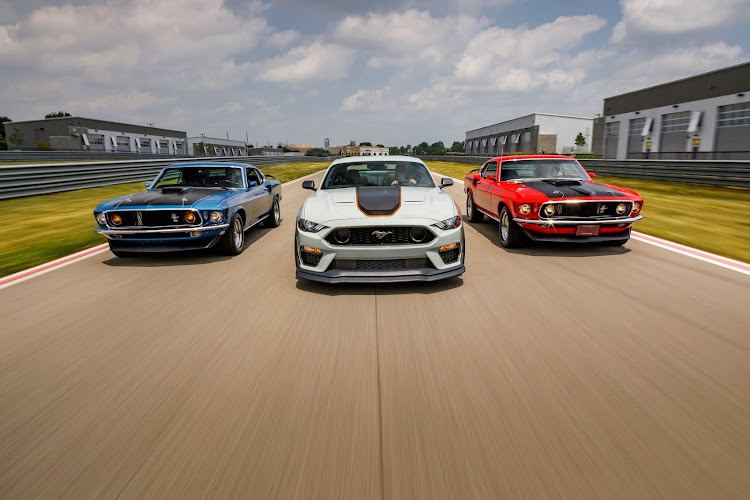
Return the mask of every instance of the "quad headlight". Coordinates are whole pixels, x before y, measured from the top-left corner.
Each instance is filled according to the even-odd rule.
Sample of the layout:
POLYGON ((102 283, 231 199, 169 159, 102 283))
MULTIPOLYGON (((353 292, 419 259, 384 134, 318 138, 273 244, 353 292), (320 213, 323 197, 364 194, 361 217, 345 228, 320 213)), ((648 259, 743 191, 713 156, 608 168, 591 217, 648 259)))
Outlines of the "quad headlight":
POLYGON ((95 217, 98 223, 101 224, 105 225, 106 223, 106 217, 104 213, 103 212, 95 215, 95 217))
POLYGON ((616 212, 618 215, 622 215, 626 213, 628 207, 626 203, 619 203, 616 208, 616 212))
POLYGON ((633 214, 637 214, 640 212, 641 208, 641 203, 636 201, 633 204, 631 213, 633 214))
POLYGON ((316 233, 327 227, 321 224, 311 221, 304 219, 299 219, 297 224, 299 229, 304 232, 316 233))
POLYGON ((555 215, 556 211, 556 206, 554 205, 546 205, 544 208, 544 212, 547 217, 551 217, 555 215))
POLYGON ((433 225, 439 228, 445 230, 454 229, 459 227, 461 223, 461 219, 459 215, 453 217, 439 222, 433 225))
POLYGON ((522 215, 529 215, 531 212, 532 208, 530 204, 526 203, 519 205, 519 213, 522 215))
POLYGON ((218 211, 214 211, 210 212, 209 217, 210 221, 217 224, 223 222, 224 218, 224 216, 222 212, 218 211))

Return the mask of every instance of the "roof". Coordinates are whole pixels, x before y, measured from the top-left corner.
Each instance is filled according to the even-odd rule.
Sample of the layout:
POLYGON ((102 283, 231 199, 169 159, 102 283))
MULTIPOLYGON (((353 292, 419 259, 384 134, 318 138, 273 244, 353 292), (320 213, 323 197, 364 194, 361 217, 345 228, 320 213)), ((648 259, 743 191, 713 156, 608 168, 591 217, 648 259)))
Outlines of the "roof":
POLYGON ((491 158, 491 160, 497 160, 502 161, 511 160, 534 159, 571 159, 575 160, 575 158, 570 156, 564 155, 507 155, 503 156, 491 158))
POLYGON ((549 113, 535 112, 530 114, 521 116, 496 123, 480 127, 467 131, 466 133, 474 132, 483 129, 522 119, 538 115, 543 116, 548 116, 564 118, 580 119, 589 120, 594 120, 590 117, 584 117, 569 115, 555 114, 549 113))
POLYGON ((206 166, 215 167, 254 167, 253 165, 245 163, 216 162, 202 162, 198 161, 198 162, 181 163, 177 163, 169 165, 165 168, 176 167, 208 167, 206 166))
POLYGON ((364 161, 409 161, 423 163, 421 159, 409 156, 393 155, 383 155, 381 156, 352 156, 338 159, 331 163, 330 165, 346 163, 360 163, 364 161))
MULTIPOLYGON (((33 120, 14 121, 15 124, 30 123, 47 123, 55 121, 76 120, 92 122, 97 122, 97 124, 110 124, 118 126, 135 127, 157 131, 186 135, 186 131, 182 131, 140 124, 119 122, 104 119, 84 117, 82 116, 67 116, 63 117, 45 118, 33 120)), ((77 126, 97 129, 102 127, 89 127, 86 125, 82 124, 77 126)), ((164 134, 152 134, 155 135, 166 135, 164 134)))

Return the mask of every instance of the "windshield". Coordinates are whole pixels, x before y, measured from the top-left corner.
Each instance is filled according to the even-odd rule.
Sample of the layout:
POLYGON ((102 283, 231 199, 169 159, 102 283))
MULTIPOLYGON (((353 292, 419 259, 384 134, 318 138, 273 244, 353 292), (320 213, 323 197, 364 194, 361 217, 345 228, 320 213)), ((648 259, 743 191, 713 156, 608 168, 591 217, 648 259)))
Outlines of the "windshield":
POLYGON ((543 159, 506 160, 501 163, 501 181, 510 181, 518 179, 554 179, 591 180, 583 168, 579 165, 577 161, 568 159, 543 159))
POLYGON ((212 187, 217 188, 243 188, 242 171, 240 167, 200 166, 185 166, 183 167, 167 168, 160 176, 153 185, 152 189, 160 188, 166 186, 212 187))
POLYGON ((330 168, 322 184, 321 189, 331 189, 366 186, 386 186, 395 185, 418 187, 436 187, 432 177, 427 169, 422 163, 403 161, 384 161, 364 160, 360 162, 336 165, 330 168))

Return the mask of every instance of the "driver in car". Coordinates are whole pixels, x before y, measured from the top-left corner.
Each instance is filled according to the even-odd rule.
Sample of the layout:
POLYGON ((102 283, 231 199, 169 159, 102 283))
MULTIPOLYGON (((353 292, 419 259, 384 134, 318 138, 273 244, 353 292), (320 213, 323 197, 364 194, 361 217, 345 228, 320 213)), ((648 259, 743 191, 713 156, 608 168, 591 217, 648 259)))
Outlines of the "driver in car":
POLYGON ((393 185, 401 184, 402 181, 408 181, 409 184, 416 184, 417 180, 409 176, 409 168, 405 165, 397 165, 395 169, 395 179, 390 183, 393 185))

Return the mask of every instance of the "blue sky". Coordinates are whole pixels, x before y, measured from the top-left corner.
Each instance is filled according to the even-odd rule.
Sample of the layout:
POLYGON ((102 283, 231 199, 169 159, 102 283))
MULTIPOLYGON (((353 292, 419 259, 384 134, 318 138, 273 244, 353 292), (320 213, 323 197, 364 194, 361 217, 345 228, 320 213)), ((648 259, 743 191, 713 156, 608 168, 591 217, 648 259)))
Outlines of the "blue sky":
POLYGON ((591 116, 601 111, 602 98, 750 60, 750 11, 745 0, 640 0, 563 2, 548 0, 382 0, 373 8, 373 2, 272 0, 136 0, 82 1, 0 0, 0 114, 19 120, 42 118, 49 111, 64 110, 77 115, 186 130, 190 134, 244 139, 246 131, 252 143, 316 144, 329 137, 332 145, 366 141, 394 145, 463 140, 465 131, 535 112, 591 116))

